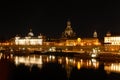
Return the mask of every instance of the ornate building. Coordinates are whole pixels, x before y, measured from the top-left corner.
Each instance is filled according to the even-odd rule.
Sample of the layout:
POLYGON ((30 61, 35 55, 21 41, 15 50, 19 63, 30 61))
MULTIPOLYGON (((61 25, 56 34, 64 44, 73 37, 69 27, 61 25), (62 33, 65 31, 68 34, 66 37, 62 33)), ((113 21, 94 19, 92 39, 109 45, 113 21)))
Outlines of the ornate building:
POLYGON ((66 45, 69 46, 97 46, 101 45, 101 44, 98 38, 97 39, 98 35, 97 37, 97 33, 98 32, 94 31, 93 36, 92 38, 84 38, 70 39, 66 40, 66 45))
POLYGON ((62 34, 62 38, 74 38, 75 37, 75 33, 72 28, 71 25, 71 23, 69 19, 67 22, 67 26, 65 30, 62 34))
POLYGON ((26 37, 21 37, 17 35, 15 38, 15 45, 42 45, 43 43, 43 37, 40 33, 37 37, 34 37, 34 35, 32 31, 32 29, 30 29, 30 31, 26 37))
POLYGON ((120 36, 111 36, 111 33, 109 32, 107 32, 106 36, 104 38, 104 42, 105 50, 108 51, 119 51, 120 49, 120 36))

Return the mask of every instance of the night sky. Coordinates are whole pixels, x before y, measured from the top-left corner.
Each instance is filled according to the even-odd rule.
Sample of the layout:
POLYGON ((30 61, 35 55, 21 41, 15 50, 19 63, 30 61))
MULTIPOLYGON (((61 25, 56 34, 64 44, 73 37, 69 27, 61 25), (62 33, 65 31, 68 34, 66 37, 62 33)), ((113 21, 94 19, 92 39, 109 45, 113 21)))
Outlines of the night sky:
POLYGON ((56 37, 54 36, 60 37, 63 31, 65 30, 66 26, 66 22, 69 18, 72 24, 72 27, 78 37, 92 37, 94 31, 95 29, 98 33, 99 38, 103 38, 108 31, 109 31, 114 35, 120 35, 120 2, 116 2, 111 0, 80 0, 75 2, 75 0, 69 1, 71 0, 57 1, 58 0, 54 1, 51 0, 42 2, 38 1, 40 2, 30 1, 18 1, 17 2, 13 1, 5 1, 0 3, 0 39, 9 39, 16 36, 16 34, 18 34, 24 37, 25 36, 26 36, 29 31, 30 27, 32 29, 36 37, 39 33, 41 33, 49 37, 56 37))

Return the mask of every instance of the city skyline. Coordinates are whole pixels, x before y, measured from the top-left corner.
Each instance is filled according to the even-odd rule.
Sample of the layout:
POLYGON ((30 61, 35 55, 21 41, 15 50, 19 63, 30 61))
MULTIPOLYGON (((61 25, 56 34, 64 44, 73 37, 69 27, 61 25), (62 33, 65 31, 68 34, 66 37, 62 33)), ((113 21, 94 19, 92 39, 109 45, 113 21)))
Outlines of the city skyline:
POLYGON ((32 28, 33 32, 37 35, 37 34, 42 33, 46 34, 48 36, 54 36, 61 35, 64 30, 65 30, 66 26, 66 22, 69 18, 70 20, 72 25, 73 31, 75 31, 77 35, 77 36, 84 37, 92 37, 94 31, 95 29, 98 33, 99 38, 103 38, 109 30, 113 35, 120 35, 119 26, 120 26, 119 21, 120 23, 120 12, 119 7, 120 9, 119 2, 114 2, 110 0, 102 1, 96 1, 92 0, 94 1, 82 1, 78 2, 72 1, 55 1, 37 2, 33 2, 35 1, 29 2, 31 1, 27 2, 14 2, 10 1, 6 2, 2 2, 2 4, 0 7, 1 11, 0 20, 0 25, 2 29, 0 31, 0 38, 2 38, 4 37, 8 39, 15 36, 16 34, 20 34, 23 36, 27 34, 29 30, 29 28, 32 28))
MULTIPOLYGON (((65 22, 66 24, 65 24, 65 27, 63 31, 57 33, 54 33, 52 35, 49 35, 49 32, 48 33, 47 32, 35 32, 35 30, 34 31, 32 27, 28 27, 26 31, 20 34, 20 32, 18 32, 18 34, 14 34, 13 37, 9 37, 9 39, 14 38, 16 35, 19 35, 20 37, 24 37, 27 36, 29 32, 31 32, 32 31, 34 35, 33 35, 35 37, 38 36, 39 34, 42 34, 43 36, 46 36, 46 38, 62 38, 62 34, 66 29, 67 28, 67 21, 70 21, 71 22, 71 20, 69 19, 66 20, 66 22, 65 22)), ((73 32, 75 32, 76 38, 80 37, 80 38, 92 38, 93 37, 94 32, 97 32, 97 37, 101 39, 105 37, 108 32, 112 34, 112 36, 119 36, 119 34, 117 34, 115 35, 111 33, 110 29, 109 31, 106 31, 106 33, 104 34, 104 36, 100 36, 100 33, 98 33, 100 31, 95 29, 91 31, 91 30, 89 32, 87 32, 88 33, 88 35, 85 34, 85 31, 83 33, 84 36, 81 36, 77 34, 76 33, 79 33, 75 31, 75 29, 73 29, 74 27, 72 26, 72 24, 71 24, 71 28, 73 29, 73 32)), ((47 30, 46 30, 47 31, 47 30)), ((87 30, 86 31, 87 31, 87 30)), ((81 33, 82 33, 82 32, 81 33)))

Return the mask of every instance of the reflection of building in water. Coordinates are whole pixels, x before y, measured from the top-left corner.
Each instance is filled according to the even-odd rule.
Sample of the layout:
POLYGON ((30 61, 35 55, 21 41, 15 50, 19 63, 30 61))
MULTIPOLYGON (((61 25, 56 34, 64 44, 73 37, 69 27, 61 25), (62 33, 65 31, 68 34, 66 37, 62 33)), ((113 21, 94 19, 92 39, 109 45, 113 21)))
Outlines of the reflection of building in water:
POLYGON ((104 69, 108 72, 119 72, 120 74, 120 63, 109 63, 111 64, 106 65, 108 64, 105 65, 104 69))
POLYGON ((82 60, 82 59, 76 63, 78 69, 83 68, 81 67, 88 68, 92 68, 97 69, 99 66, 99 62, 95 60, 97 59, 86 60, 82 60))
POLYGON ((14 61, 15 61, 16 66, 17 65, 21 64, 25 64, 26 66, 30 66, 34 64, 38 65, 41 69, 43 62, 42 61, 42 57, 40 56, 36 58, 35 56, 29 56, 25 57, 21 56, 17 57, 19 56, 16 56, 14 61))
POLYGON ((16 56, 14 57, 14 61, 16 65, 23 64, 27 65, 25 66, 38 65, 38 67, 42 68, 43 63, 52 62, 56 61, 55 60, 55 56, 50 55, 48 56, 34 55, 30 55, 32 56, 16 56))
POLYGON ((106 44, 104 44, 106 52, 107 51, 119 51, 120 49, 120 36, 111 36, 111 33, 109 31, 104 38, 104 42, 106 44))
POLYGON ((92 68, 98 68, 99 64, 99 62, 94 59, 88 60, 77 59, 73 58, 65 57, 56 57, 51 55, 47 56, 43 56, 39 55, 41 56, 35 55, 37 56, 34 55, 30 55, 32 56, 23 56, 25 57, 21 56, 15 56, 14 59, 16 65, 22 64, 21 63, 29 66, 34 64, 41 65, 42 68, 42 64, 52 62, 58 62, 58 63, 63 65, 67 70, 70 70, 67 72, 71 72, 70 71, 73 67, 77 67, 79 70, 81 67, 92 68))
MULTIPOLYGON (((40 68, 42 68, 45 63, 53 62, 57 62, 57 63, 62 65, 62 67, 63 67, 67 70, 68 76, 69 76, 72 69, 76 67, 78 70, 82 68, 88 68, 88 69, 90 68, 97 69, 101 66, 99 61, 95 60, 97 59, 85 60, 77 58, 66 57, 54 56, 50 55, 48 56, 38 55, 22 56, 18 56, 8 55, 10 56, 0 53, 0 59, 7 59, 9 60, 14 61, 15 65, 16 63, 16 66, 21 64, 25 64, 27 66, 33 67, 31 66, 36 65, 40 68)), ((107 63, 105 62, 103 67, 102 69, 106 70, 108 72, 116 72, 120 73, 120 63, 107 63)))
POLYGON ((30 29, 30 31, 26 37, 21 37, 17 35, 15 38, 15 45, 42 45, 43 43, 43 36, 41 34, 36 37, 34 37, 34 35, 32 31, 32 29, 30 29))
POLYGON ((24 64, 29 66, 33 64, 39 64, 37 65, 49 62, 57 62, 67 67, 66 68, 70 67, 68 68, 73 67, 78 67, 80 70, 80 67, 93 68, 98 68, 99 64, 99 62, 94 59, 89 60, 85 60, 79 59, 77 60, 72 58, 66 57, 62 58, 64 57, 59 57, 55 58, 57 57, 51 55, 47 56, 40 56, 42 55, 38 56, 33 55, 31 56, 23 56, 25 57, 21 56, 17 56, 13 57, 16 59, 14 60, 16 65, 18 65, 22 63, 24 63, 24 64))

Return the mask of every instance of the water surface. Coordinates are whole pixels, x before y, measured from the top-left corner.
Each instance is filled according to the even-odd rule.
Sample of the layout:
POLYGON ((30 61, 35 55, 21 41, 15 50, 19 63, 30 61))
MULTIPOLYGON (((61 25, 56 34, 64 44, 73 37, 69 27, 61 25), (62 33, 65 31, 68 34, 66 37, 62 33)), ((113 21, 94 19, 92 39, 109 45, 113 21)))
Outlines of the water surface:
POLYGON ((96 60, 97 59, 81 59, 78 57, 64 57, 49 55, 38 55, 20 56, 13 56, 12 54, 10 55, 5 55, 1 53, 0 54, 0 80, 77 80, 79 79, 86 80, 90 79, 95 80, 101 79, 102 80, 120 80, 120 62, 116 61, 112 62, 104 61, 104 62, 96 60))

